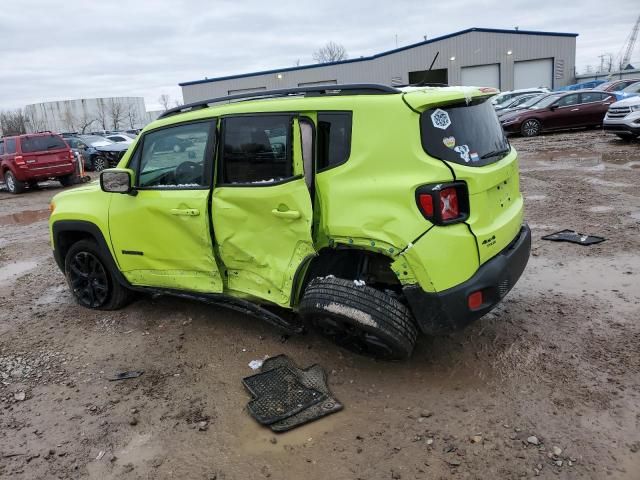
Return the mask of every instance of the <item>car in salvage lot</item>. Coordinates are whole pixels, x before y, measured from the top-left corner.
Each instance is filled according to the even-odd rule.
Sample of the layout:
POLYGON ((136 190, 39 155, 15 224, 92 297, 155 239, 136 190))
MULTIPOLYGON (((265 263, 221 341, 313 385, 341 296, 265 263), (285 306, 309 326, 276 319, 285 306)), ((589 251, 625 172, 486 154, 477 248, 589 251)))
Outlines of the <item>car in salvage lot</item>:
POLYGON ((605 131, 612 132, 620 138, 627 140, 631 140, 640 136, 640 96, 635 96, 621 100, 610 105, 603 122, 603 127, 605 131))
POLYGON ((75 156, 69 147, 59 135, 49 132, 37 133, 3 137, 0 141, 0 180, 3 180, 9 192, 15 194, 24 192, 26 186, 35 187, 40 180, 57 179, 64 186, 72 185, 75 172, 75 156))
POLYGON ((501 117, 500 121, 506 133, 516 133, 525 136, 535 136, 546 131, 600 126, 609 107, 620 95, 613 92, 605 92, 590 90, 583 90, 575 92, 556 92, 545 97, 538 102, 526 109, 515 111, 501 117))
POLYGON ((464 327, 492 310, 517 282, 530 257, 531 233, 523 218, 523 199, 519 189, 518 157, 503 133, 490 100, 497 90, 490 88, 416 88, 405 90, 379 85, 333 85, 260 92, 266 98, 257 98, 255 93, 225 97, 174 108, 146 127, 115 169, 102 171, 99 182, 53 197, 50 229, 55 258, 78 304, 93 309, 118 309, 127 304, 133 292, 170 294, 217 303, 252 313, 277 325, 292 326, 268 307, 293 310, 325 336, 352 351, 392 360, 410 356, 419 333, 440 334, 464 327))
POLYGON ((87 135, 82 134, 78 135, 65 136, 64 138, 71 148, 78 151, 83 158, 85 170, 103 171, 101 170, 115 166, 128 148, 130 144, 122 143, 117 143, 113 141, 97 135, 87 135))

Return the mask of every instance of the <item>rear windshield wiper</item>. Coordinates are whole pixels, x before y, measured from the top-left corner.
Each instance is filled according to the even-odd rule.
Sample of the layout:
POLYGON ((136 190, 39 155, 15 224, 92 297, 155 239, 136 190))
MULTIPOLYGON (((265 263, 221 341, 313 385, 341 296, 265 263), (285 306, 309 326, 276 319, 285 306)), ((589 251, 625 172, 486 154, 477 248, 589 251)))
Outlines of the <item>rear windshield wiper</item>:
POLYGON ((500 155, 505 155, 509 153, 511 149, 512 148, 508 147, 505 149, 497 150, 489 152, 481 156, 480 159, 483 160, 492 157, 500 155))

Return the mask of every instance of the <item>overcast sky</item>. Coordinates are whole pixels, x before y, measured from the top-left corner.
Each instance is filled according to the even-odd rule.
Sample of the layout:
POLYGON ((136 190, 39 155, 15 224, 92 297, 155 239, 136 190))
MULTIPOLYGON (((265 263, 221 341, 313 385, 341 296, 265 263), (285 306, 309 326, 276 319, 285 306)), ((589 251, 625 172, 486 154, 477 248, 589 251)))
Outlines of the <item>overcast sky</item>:
MULTIPOLYGON (((148 110, 158 108, 158 97, 165 92, 174 99, 181 99, 180 82, 259 70, 293 66, 298 59, 301 64, 312 63, 311 52, 329 40, 344 44, 351 59, 395 48, 397 36, 399 46, 472 27, 513 28, 577 33, 577 65, 580 73, 588 64, 599 66, 598 55, 609 52, 618 56, 640 11, 638 0, 616 0, 615 7, 601 0, 561 1, 555 0, 469 1, 390 1, 326 0, 319 2, 281 0, 277 2, 198 0, 67 0, 60 2, 45 0, 2 0, 0 7, 0 109, 21 107, 28 103, 77 98, 117 96, 144 96, 148 110)), ((640 64, 640 46, 636 46, 633 59, 640 64)))

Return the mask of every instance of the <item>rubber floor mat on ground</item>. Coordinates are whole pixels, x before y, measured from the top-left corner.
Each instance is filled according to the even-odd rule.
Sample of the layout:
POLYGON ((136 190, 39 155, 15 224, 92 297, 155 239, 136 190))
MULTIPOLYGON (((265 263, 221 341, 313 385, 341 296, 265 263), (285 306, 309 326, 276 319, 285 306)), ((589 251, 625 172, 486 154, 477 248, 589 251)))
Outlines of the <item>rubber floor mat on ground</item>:
POLYGON ((545 240, 556 241, 564 241, 578 244, 583 245, 590 245, 600 243, 606 240, 606 239, 602 237, 589 235, 581 234, 572 230, 567 229, 541 237, 545 240))
POLYGON ((254 398, 248 405, 248 409, 252 416, 259 422, 269 426, 274 432, 283 432, 341 410, 344 406, 334 398, 327 385, 327 378, 324 369, 318 365, 314 365, 306 369, 299 369, 285 354, 264 360, 260 373, 243 379, 244 384, 254 398), (295 376, 295 381, 290 376, 295 376))

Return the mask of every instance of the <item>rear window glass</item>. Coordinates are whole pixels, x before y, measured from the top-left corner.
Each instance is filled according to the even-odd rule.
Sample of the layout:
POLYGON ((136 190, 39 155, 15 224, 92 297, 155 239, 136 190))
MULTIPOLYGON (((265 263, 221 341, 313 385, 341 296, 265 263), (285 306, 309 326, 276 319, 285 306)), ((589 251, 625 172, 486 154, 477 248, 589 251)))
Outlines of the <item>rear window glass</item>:
POLYGON ((480 100, 467 104, 463 102, 458 104, 426 110, 422 114, 420 119, 422 143, 423 149, 432 157, 459 164, 473 166, 482 166, 498 161, 509 152, 510 147, 491 102, 486 100, 480 100))
POLYGON ((317 166, 318 170, 342 164, 347 161, 350 154, 351 130, 351 114, 347 113, 330 113, 325 114, 318 114, 318 128, 317 132, 318 152, 318 162, 317 166))
POLYGON ((26 137, 21 138, 21 144, 22 152, 25 153, 43 151, 68 148, 62 138, 54 135, 38 135, 40 136, 26 137))

